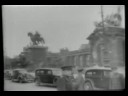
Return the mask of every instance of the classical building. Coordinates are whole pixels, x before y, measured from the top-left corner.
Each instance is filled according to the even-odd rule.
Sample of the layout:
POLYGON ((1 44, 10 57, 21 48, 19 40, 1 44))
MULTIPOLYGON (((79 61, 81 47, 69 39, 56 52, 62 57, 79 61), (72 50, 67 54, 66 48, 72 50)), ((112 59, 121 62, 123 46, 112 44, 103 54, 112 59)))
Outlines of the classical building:
POLYGON ((83 48, 81 49, 82 48, 78 49, 80 50, 70 51, 66 49, 61 49, 59 53, 51 53, 47 54, 46 58, 47 56, 47 62, 49 62, 49 64, 53 64, 53 61, 58 60, 62 60, 60 61, 59 61, 61 65, 59 66, 68 65, 75 66, 88 67, 90 62, 90 51, 89 46, 83 48))
POLYGON ((46 62, 45 62, 49 67, 49 65, 53 67, 56 65, 58 60, 62 58, 59 57, 59 53, 53 53, 49 52, 51 53, 48 52, 46 56, 46 62), (55 65, 55 63, 56 63, 56 64, 55 65))
POLYGON ((90 61, 90 49, 88 48, 79 50, 71 51, 70 51, 64 54, 63 57, 65 61, 64 60, 64 65, 69 65, 81 67, 87 67, 91 65, 89 65, 90 61))
POLYGON ((121 66, 125 66, 125 30, 124 28, 114 27, 104 27, 104 28, 99 27, 97 28, 96 28, 92 34, 86 39, 88 39, 90 43, 91 57, 91 64, 94 65, 96 64, 100 66, 108 66, 112 67, 121 66))

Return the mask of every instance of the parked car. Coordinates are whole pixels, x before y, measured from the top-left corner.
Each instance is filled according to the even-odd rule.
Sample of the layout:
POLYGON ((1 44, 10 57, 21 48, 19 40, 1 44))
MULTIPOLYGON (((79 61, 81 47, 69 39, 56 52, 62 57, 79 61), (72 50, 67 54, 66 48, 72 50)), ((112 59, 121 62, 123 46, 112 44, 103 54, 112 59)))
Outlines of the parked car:
POLYGON ((88 68, 85 73, 85 79, 86 77, 84 85, 84 90, 108 90, 110 87, 110 76, 111 68, 101 67, 91 67, 93 68, 88 68))
POLYGON ((38 69, 35 71, 35 75, 36 79, 35 80, 37 85, 45 85, 56 86, 56 81, 57 83, 58 77, 59 79, 62 74, 61 69, 55 68, 40 68, 42 69, 38 69))
POLYGON ((33 75, 29 72, 28 72, 24 69, 14 69, 13 72, 12 80, 13 82, 16 81, 21 83, 26 82, 33 82, 35 79, 34 75, 33 75))
POLYGON ((12 79, 12 70, 4 70, 4 78, 10 80, 12 79))

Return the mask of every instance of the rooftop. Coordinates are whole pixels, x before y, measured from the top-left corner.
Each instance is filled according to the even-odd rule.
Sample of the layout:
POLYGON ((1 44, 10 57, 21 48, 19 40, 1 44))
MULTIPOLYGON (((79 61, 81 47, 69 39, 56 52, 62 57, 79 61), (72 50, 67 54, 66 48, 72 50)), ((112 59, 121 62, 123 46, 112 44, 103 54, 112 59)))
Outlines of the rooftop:
MULTIPOLYGON (((109 27, 104 27, 104 30, 105 34, 114 35, 116 34, 121 35, 125 35, 125 29, 120 27, 115 27, 111 26, 109 27)), ((102 32, 103 32, 103 27, 97 27, 92 34, 89 35, 87 39, 89 39, 89 40, 93 38, 95 35, 96 37, 97 32, 98 34, 102 32)))

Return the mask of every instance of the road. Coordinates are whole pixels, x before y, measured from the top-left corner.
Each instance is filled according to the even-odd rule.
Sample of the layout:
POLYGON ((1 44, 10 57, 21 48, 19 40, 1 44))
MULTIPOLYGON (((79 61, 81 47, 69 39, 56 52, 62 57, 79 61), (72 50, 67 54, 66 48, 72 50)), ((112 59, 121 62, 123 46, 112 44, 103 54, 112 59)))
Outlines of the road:
POLYGON ((19 83, 13 82, 9 80, 5 80, 4 83, 4 90, 7 91, 57 91, 57 89, 53 87, 41 86, 36 86, 35 83, 19 83))

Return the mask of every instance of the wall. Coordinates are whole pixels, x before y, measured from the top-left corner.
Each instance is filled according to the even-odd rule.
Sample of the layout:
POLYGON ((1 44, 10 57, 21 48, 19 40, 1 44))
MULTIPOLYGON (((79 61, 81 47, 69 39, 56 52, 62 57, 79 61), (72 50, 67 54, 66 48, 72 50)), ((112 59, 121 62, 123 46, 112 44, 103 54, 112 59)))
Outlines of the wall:
POLYGON ((125 64, 125 30, 123 28, 111 27, 107 27, 106 29, 105 27, 104 35, 100 35, 98 34, 102 32, 102 30, 95 31, 87 38, 90 40, 91 50, 91 61, 92 65, 95 65, 96 64, 100 66, 110 66, 108 67, 124 66, 125 64))

